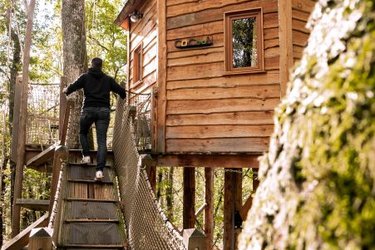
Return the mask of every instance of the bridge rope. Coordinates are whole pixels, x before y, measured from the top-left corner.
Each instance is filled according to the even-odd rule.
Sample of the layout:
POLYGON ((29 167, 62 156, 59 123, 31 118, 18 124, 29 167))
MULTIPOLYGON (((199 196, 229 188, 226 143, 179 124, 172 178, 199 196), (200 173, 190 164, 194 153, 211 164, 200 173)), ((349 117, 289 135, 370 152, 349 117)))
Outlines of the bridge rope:
POLYGON ((130 115, 130 109, 123 100, 119 100, 117 106, 113 142, 113 149, 115 160, 115 167, 118 175, 119 189, 122 204, 124 207, 123 211, 128 232, 128 239, 131 249, 141 249, 153 250, 162 249, 181 250, 185 249, 182 237, 179 233, 168 220, 158 204, 148 179, 144 166, 142 166, 142 158, 139 154, 135 143, 134 128, 130 115))

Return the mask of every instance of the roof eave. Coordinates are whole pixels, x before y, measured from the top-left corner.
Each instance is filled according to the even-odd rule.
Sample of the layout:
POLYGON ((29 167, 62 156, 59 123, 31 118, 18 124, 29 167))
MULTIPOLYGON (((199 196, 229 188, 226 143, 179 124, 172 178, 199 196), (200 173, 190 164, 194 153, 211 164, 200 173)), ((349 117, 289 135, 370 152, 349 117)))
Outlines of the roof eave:
POLYGON ((126 29, 127 29, 126 25, 123 24, 127 22, 129 21, 127 20, 130 14, 136 10, 138 8, 139 8, 142 3, 146 1, 140 0, 127 0, 123 8, 115 20, 115 24, 116 24, 126 29))

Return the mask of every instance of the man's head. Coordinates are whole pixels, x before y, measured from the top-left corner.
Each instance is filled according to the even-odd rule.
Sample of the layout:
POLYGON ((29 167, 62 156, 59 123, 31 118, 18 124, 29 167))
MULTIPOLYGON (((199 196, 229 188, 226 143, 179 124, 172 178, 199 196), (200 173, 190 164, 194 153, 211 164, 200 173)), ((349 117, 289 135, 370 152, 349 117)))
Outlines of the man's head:
POLYGON ((92 68, 99 69, 101 70, 102 68, 102 63, 103 63, 102 59, 98 58, 93 58, 91 62, 91 64, 92 68))

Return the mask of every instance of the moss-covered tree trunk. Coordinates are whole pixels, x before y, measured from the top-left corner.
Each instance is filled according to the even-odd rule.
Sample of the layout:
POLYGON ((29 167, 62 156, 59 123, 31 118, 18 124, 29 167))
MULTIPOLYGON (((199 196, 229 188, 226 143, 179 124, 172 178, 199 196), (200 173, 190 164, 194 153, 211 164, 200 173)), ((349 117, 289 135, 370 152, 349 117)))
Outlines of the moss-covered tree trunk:
POLYGON ((327 0, 318 2, 310 21, 312 31, 308 46, 300 63, 295 69, 287 95, 276 111, 275 131, 270 144, 269 153, 262 158, 260 170, 261 183, 256 193, 253 206, 247 218, 240 240, 240 249, 351 249, 375 249, 375 60, 375 0, 327 0))
MULTIPOLYGON (((85 21, 85 17, 84 0, 62 0, 62 19, 63 41, 63 56, 64 60, 63 64, 63 74, 68 84, 76 80, 87 68, 86 42, 85 21)), ((79 119, 83 96, 82 92, 76 92, 75 94, 73 105, 70 116, 70 122, 68 127, 67 142, 68 147, 73 148, 79 148, 79 119)))

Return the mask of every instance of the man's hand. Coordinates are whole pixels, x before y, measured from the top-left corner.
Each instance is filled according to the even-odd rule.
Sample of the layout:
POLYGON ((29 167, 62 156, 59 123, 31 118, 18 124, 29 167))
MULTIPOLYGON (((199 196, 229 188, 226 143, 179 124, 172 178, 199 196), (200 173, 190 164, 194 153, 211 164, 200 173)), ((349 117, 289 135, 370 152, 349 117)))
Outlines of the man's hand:
POLYGON ((67 93, 67 89, 69 88, 66 87, 65 88, 64 87, 62 91, 65 95, 67 93))

